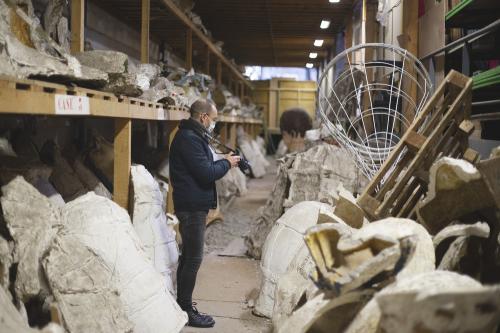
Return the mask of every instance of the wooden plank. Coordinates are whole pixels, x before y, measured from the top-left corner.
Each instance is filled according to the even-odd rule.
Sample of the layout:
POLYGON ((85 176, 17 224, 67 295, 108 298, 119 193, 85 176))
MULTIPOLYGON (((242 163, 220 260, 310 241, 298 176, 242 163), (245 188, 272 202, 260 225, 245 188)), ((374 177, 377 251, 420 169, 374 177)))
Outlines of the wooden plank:
POLYGON ((345 24, 345 35, 344 37, 345 49, 352 47, 353 37, 353 18, 351 13, 349 16, 348 14, 345 24))
MULTIPOLYGON (((389 214, 393 216, 406 216, 414 211, 412 206, 414 201, 418 199, 425 189, 427 180, 425 173, 438 156, 463 157, 466 148, 463 144, 463 137, 467 137, 473 130, 472 124, 467 121, 462 121, 468 116, 466 108, 470 102, 471 80, 456 72, 452 71, 426 106, 422 112, 412 124, 399 143, 361 196, 359 200, 363 207, 372 218, 380 218, 389 214), (396 170, 391 170, 396 162, 396 170), (405 148, 413 154, 405 152, 405 148), (459 132, 459 123, 462 128, 459 132), (424 119, 428 120, 424 124, 424 119), (421 188, 418 192, 416 188, 421 188)), ((471 161, 477 157, 471 154, 471 161)))
POLYGON ((228 137, 227 130, 228 125, 225 123, 223 123, 220 129, 220 140, 223 144, 227 144, 228 137))
POLYGON ((237 145, 237 124, 233 123, 232 123, 230 124, 229 125, 229 146, 234 149, 237 145))
POLYGON ((216 74, 217 84, 220 85, 222 84, 222 63, 220 59, 217 60, 217 65, 216 74))
POLYGON ((206 56, 205 69, 205 73, 210 76, 211 76, 211 69, 210 71, 211 65, 211 54, 210 49, 207 45, 206 47, 206 56))
POLYGON ((413 130, 411 130, 405 138, 405 142, 410 150, 414 153, 417 153, 423 145, 425 143, 426 137, 423 136, 419 134, 413 130))
MULTIPOLYGON (((383 177, 387 174, 394 164, 405 147, 404 136, 402 140, 398 143, 382 166, 379 171, 369 183, 365 190, 366 193, 374 193, 376 189, 379 185, 383 177)), ((448 82, 450 78, 450 73, 448 78, 442 82, 434 94, 428 102, 422 111, 417 117, 410 127, 410 131, 411 130, 417 131, 425 120, 426 120, 428 115, 433 111, 435 106, 441 99, 448 85, 448 82)))
MULTIPOLYGON (((189 118, 188 108, 182 107, 170 106, 139 99, 120 96, 119 98, 112 94, 104 92, 76 87, 67 87, 63 85, 32 80, 21 80, 10 77, 0 76, 0 94, 1 98, 0 109, 0 114, 16 114, 37 115, 56 116, 56 96, 65 95, 71 98, 80 96, 87 100, 89 104, 88 114, 65 114, 65 116, 82 116, 137 119, 163 121, 178 121, 189 118)), ((238 117, 221 116, 221 121, 235 122, 242 121, 238 117)), ((246 119, 243 121, 263 124, 261 119, 246 119)))
POLYGON ((114 192, 113 197, 115 202, 122 207, 128 210, 129 196, 130 172, 131 160, 131 135, 132 123, 130 119, 120 119, 115 119, 114 155, 114 192))
MULTIPOLYGON (((418 40, 419 26, 418 21, 419 5, 419 1, 407 1, 403 3, 403 38, 404 42, 399 44, 405 49, 409 51, 413 55, 418 55, 418 40)), ((417 84, 412 80, 407 79, 402 82, 403 88, 404 91, 408 92, 409 96, 413 101, 417 102, 417 84)), ((406 99, 404 99, 402 105, 403 114, 406 119, 414 119, 415 115, 415 110, 406 99)), ((412 66, 408 66, 410 67, 407 77, 412 76, 416 76, 416 72, 412 66)))
POLYGON ((429 138, 422 147, 420 152, 410 164, 405 172, 403 176, 393 189, 392 191, 381 205, 377 211, 383 212, 387 210, 391 204, 399 195, 404 186, 418 166, 422 159, 426 156, 428 148, 431 148, 435 143, 438 138, 435 134, 443 131, 453 118, 455 113, 462 103, 462 99, 465 98, 472 86, 472 82, 469 81, 468 85, 459 95, 450 108, 448 112, 437 127, 429 137, 429 138))
POLYGON ((361 195, 357 201, 358 205, 362 208, 370 219, 375 220, 379 218, 376 214, 376 208, 380 206, 381 202, 365 192, 361 195))
POLYGON ((480 159, 480 154, 476 151, 472 149, 468 148, 467 148, 464 153, 463 155, 463 159, 473 164, 477 163, 480 159))
POLYGON ((84 50, 84 27, 85 17, 84 19, 85 11, 85 0, 71 0, 71 53, 73 54, 85 51, 84 50))
MULTIPOLYGON (((419 28, 418 57, 421 58, 430 53, 445 46, 446 42, 445 16, 446 10, 446 1, 425 0, 425 13, 419 19, 419 28)), ((424 63, 432 76, 431 80, 435 85, 439 85, 443 80, 445 76, 445 61, 446 55, 443 53, 434 57, 434 67, 432 71, 430 70, 431 64, 430 58, 424 63)))
POLYGON ((149 40, 150 42, 150 0, 142 0, 141 13, 141 63, 149 63, 150 55, 149 56, 150 45, 149 40))
POLYGON ((186 69, 189 71, 193 66, 193 45, 192 30, 188 28, 186 32, 186 69))

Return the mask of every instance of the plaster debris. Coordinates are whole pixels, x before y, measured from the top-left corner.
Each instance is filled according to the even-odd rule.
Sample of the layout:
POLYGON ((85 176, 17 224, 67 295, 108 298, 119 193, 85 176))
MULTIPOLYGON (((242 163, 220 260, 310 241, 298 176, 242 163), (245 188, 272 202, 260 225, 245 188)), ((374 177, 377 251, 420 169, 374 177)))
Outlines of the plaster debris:
POLYGON ((429 190, 426 197, 418 206, 417 213, 419 218, 428 228, 431 232, 435 233, 441 230, 452 221, 469 213, 495 205, 494 198, 488 188, 481 174, 473 165, 466 161, 444 157, 437 162, 433 164, 430 170, 430 177, 429 190))
POLYGON ((61 327, 53 323, 50 324, 41 330, 30 328, 23 318, 19 312, 12 303, 9 297, 3 288, 0 288, 0 321, 2 324, 2 332, 29 333, 35 333, 39 332, 44 333, 63 333, 66 331, 61 327))
POLYGON ((254 224, 254 226, 250 232, 245 238, 245 244, 248 249, 248 254, 257 259, 261 259, 262 248, 268 234, 275 223, 283 213, 284 210, 283 205, 288 190, 289 182, 287 172, 294 160, 294 156, 290 156, 286 158, 278 161, 278 167, 276 180, 273 188, 265 205, 258 213, 257 223, 254 224))
POLYGON ((59 147, 52 141, 47 141, 42 148, 40 153, 40 157, 43 162, 51 166, 53 169, 52 173, 49 179, 55 188, 62 196, 66 202, 73 200, 86 193, 87 190, 67 160, 63 157, 59 147))
POLYGON ((307 228, 316 224, 318 219, 318 215, 321 208, 328 209, 328 205, 317 202, 302 202, 288 210, 276 223, 267 237, 264 245, 262 254, 261 267, 263 274, 263 278, 259 295, 256 301, 254 312, 260 315, 270 318, 273 311, 276 287, 279 280, 286 272, 293 270, 298 270, 304 280, 308 281, 308 275, 314 266, 306 263, 307 261, 311 262, 310 258, 307 254, 307 249, 303 240, 303 236, 307 228), (303 259, 293 265, 292 264, 296 257, 303 259))
POLYGON ((73 168, 76 174, 80 180, 85 186, 89 191, 92 191, 99 195, 112 200, 112 195, 109 191, 97 177, 84 165, 80 159, 76 159, 73 163, 73 168))
POLYGON ((100 70, 109 74, 121 74, 128 73, 128 56, 124 53, 115 51, 103 50, 96 50, 92 51, 87 51, 75 54, 75 56, 80 62, 83 65, 100 70))
POLYGON ((131 178, 133 186, 133 216, 132 221, 136 232, 144 247, 146 253, 154 265, 157 271, 163 276, 164 284, 171 294, 175 296, 176 274, 179 252, 176 241, 176 234, 172 227, 167 224, 167 217, 163 208, 163 203, 164 197, 161 192, 158 184, 149 172, 142 165, 134 165, 131 169, 131 178))
POLYGON ((219 198, 223 198, 225 202, 230 201, 228 200, 234 196, 242 196, 246 194, 247 190, 247 182, 245 174, 238 168, 232 168, 225 176, 216 182, 217 191, 219 198))
POLYGON ((41 259, 45 254, 62 222, 59 209, 53 206, 48 198, 41 194, 21 177, 17 177, 8 184, 2 187, 2 196, 0 200, 6 224, 15 244, 14 261, 18 264, 15 285, 15 292, 18 298, 25 302, 41 293, 49 294, 41 267, 41 259))
POLYGON ((17 155, 14 150, 11 144, 8 139, 4 137, 0 137, 0 156, 4 156, 17 157, 17 155))
POLYGON ((364 182, 364 178, 348 154, 341 148, 327 144, 323 144, 312 148, 304 153, 297 154, 292 167, 288 172, 288 176, 290 180, 290 187, 288 197, 285 203, 285 207, 290 207, 299 202, 309 200, 316 200, 334 205, 336 201, 336 190, 341 183, 345 188, 352 193, 358 193, 362 190, 364 182))
POLYGON ((0 7, 0 61, 0 74, 20 78, 46 78, 63 82, 73 82, 94 87, 101 87, 107 82, 107 76, 104 72, 87 70, 81 65, 77 59, 71 56, 60 46, 51 39, 34 16, 31 2, 27 2, 31 7, 26 14, 21 8, 10 7, 4 0, 0 0, 0 7))
POLYGON ((478 289, 472 288, 460 288, 437 292, 417 291, 410 292, 404 291, 391 293, 377 296, 376 300, 382 312, 380 326, 383 331, 388 332, 414 333, 423 331, 431 333, 450 332, 495 332, 500 322, 500 286, 486 287, 478 289))
POLYGON ((71 333, 83 332, 133 332, 133 323, 127 318, 125 304, 121 299, 113 277, 113 267, 106 265, 97 253, 85 246, 71 230, 66 229, 59 233, 43 261, 44 272, 63 319, 65 328, 71 333))
MULTIPOLYGON (((0 287, 2 287, 6 290, 8 290, 10 283, 9 275, 11 266, 14 260, 13 257, 14 246, 13 242, 9 242, 0 235, 0 287)), ((3 224, 4 222, 0 216, 0 224, 3 224)))
POLYGON ((66 227, 86 247, 99 256, 104 265, 114 272, 113 281, 120 293, 120 298, 125 305, 126 316, 134 323, 134 332, 142 333, 165 332, 179 332, 187 320, 187 316, 178 306, 165 285, 164 277, 156 271, 153 264, 149 259, 133 227, 127 212, 111 201, 91 192, 65 205, 63 213, 63 219, 66 227), (94 208, 90 211, 88 207, 94 208))

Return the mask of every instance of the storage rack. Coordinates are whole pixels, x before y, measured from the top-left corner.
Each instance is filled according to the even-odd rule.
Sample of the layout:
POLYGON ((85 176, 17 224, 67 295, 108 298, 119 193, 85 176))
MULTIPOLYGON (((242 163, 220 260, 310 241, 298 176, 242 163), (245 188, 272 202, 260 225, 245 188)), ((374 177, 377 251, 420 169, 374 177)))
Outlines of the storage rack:
MULTIPOLYGON (((100 117, 114 120, 114 178, 113 195, 114 201, 124 208, 128 209, 130 181, 132 126, 132 120, 144 120, 165 122, 163 128, 171 142, 176 132, 180 120, 188 118, 189 114, 185 107, 168 106, 125 96, 116 96, 110 93, 77 87, 73 87, 41 81, 19 79, 11 77, 0 77, 0 115, 16 115, 80 117, 100 117)), ((223 78, 223 65, 227 70, 229 78, 229 85, 242 99, 252 86, 233 63, 227 59, 208 37, 204 35, 177 5, 171 0, 140 0, 138 1, 121 1, 116 11, 139 2, 138 17, 141 29, 141 62, 149 63, 150 24, 151 20, 151 3, 155 3, 155 10, 161 9, 176 21, 176 27, 181 26, 185 31, 185 45, 186 67, 192 68, 193 63, 193 36, 206 46, 206 74, 211 75, 211 54, 216 57, 216 82, 221 85, 223 78)), ((222 125, 220 131, 222 142, 236 147, 236 126, 243 126, 247 133, 254 137, 262 130, 262 120, 223 116, 219 120, 222 125)), ((84 52, 86 0, 71 0, 71 53, 84 52)), ((170 190, 166 211, 174 212, 170 190)))
MULTIPOLYGON (((114 201, 124 208, 128 209, 131 159, 132 120, 164 121, 170 144, 180 120, 189 118, 189 114, 186 108, 168 106, 139 99, 113 95, 109 93, 76 87, 72 87, 40 81, 15 79, 10 77, 0 77, 0 115, 22 115, 64 117, 99 117, 114 119, 114 180, 113 193, 114 201)), ((232 146, 236 146, 236 126, 241 126, 254 137, 260 132, 262 125, 261 120, 238 117, 221 116, 219 120, 222 124, 221 133, 222 141, 232 146)), ((169 190, 168 211, 173 213, 173 208, 169 190)))

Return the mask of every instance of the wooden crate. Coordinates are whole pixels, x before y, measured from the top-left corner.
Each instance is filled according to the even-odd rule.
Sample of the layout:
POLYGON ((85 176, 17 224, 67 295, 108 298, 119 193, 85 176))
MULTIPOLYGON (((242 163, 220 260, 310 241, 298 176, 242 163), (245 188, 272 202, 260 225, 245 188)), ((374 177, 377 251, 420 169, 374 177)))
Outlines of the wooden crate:
POLYGON ((298 107, 305 109, 312 118, 315 119, 316 107, 316 97, 317 85, 315 81, 299 81, 288 79, 275 78, 275 79, 263 81, 254 81, 255 88, 253 94, 253 99, 257 106, 263 107, 264 113, 264 118, 270 130, 277 130, 279 127, 279 120, 282 113, 288 109, 298 107))
POLYGON ((375 220, 391 216, 396 217, 416 218, 415 208, 418 201, 427 193, 428 177, 428 172, 432 164, 441 157, 446 156, 465 159, 471 162, 477 161, 479 155, 468 147, 468 138, 474 128, 469 119, 470 114, 472 79, 452 70, 445 79, 389 156, 363 193, 358 199, 358 203, 363 209, 370 219, 375 220))

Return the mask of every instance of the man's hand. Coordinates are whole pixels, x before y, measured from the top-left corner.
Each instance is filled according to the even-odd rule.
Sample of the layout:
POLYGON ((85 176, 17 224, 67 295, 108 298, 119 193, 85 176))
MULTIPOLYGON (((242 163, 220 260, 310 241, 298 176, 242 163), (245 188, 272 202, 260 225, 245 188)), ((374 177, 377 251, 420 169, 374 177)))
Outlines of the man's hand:
POLYGON ((240 162, 241 158, 240 156, 232 154, 229 154, 225 156, 225 159, 228 160, 231 166, 231 168, 237 167, 239 162, 240 162))

